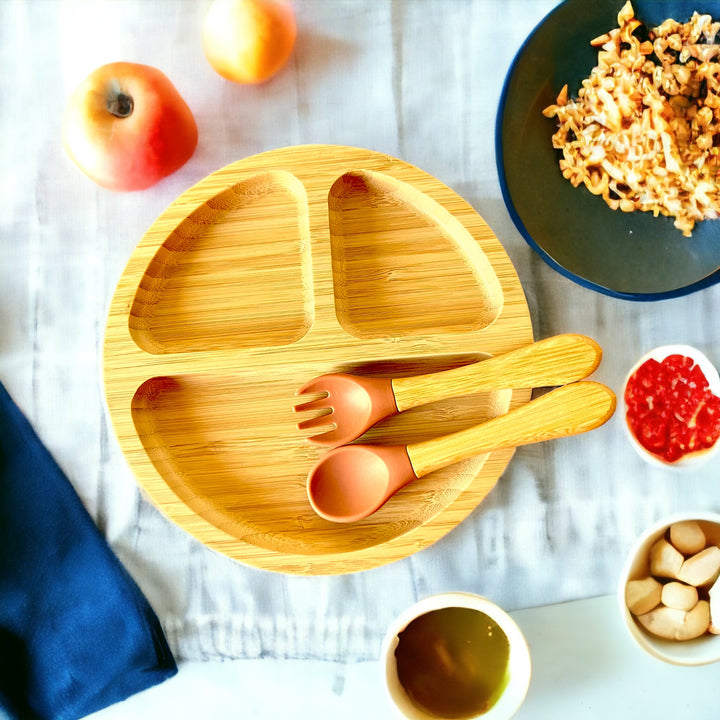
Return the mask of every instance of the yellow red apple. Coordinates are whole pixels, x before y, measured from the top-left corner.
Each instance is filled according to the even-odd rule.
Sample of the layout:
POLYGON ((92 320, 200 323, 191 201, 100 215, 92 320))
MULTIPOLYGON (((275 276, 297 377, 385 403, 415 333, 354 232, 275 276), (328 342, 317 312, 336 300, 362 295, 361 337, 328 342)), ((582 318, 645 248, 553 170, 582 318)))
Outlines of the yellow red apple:
POLYGON ((203 30, 203 47, 210 65, 224 78, 238 83, 257 84, 267 81, 283 67, 293 51, 297 32, 296 22, 292 5, 285 0, 214 0, 206 15, 203 30))
POLYGON ((197 145, 198 133, 194 117, 190 109, 166 75, 154 67, 137 63, 117 62, 99 67, 86 78, 69 98, 63 119, 63 144, 70 157, 87 176, 100 185, 111 190, 132 191, 148 188, 180 168, 192 155, 197 145))

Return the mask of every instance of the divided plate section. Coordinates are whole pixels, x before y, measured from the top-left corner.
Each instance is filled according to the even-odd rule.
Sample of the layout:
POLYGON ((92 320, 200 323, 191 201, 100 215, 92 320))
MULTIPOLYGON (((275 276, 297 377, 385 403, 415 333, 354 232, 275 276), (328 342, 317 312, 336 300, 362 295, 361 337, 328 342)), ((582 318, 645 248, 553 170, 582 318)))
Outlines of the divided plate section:
MULTIPOLYGON (((297 377, 244 378, 217 374, 152 377, 139 388, 132 402, 133 421, 148 457, 175 494, 196 514, 233 537, 271 551, 304 555, 319 555, 355 551, 386 542, 423 525, 456 498, 474 478, 485 460, 485 455, 436 472, 405 487, 373 517, 348 525, 332 524, 315 515, 308 503, 305 487, 308 469, 323 451, 298 441, 298 435, 290 430, 297 420, 287 399, 296 389, 297 377), (288 432, 278 433, 278 427, 289 428, 288 432)), ((382 444, 420 441, 436 435, 440 426, 445 433, 459 430, 507 410, 511 397, 509 390, 432 404, 388 419, 369 432, 364 440, 382 444)), ((452 367, 463 362, 450 358, 431 364, 393 365, 394 375, 452 367)), ((370 375, 387 368, 358 367, 357 372, 370 375)))
POLYGON ((307 200, 303 185, 291 173, 276 171, 258 174, 223 191, 204 202, 170 232, 142 276, 130 313, 130 331, 137 344, 146 352, 157 354, 291 344, 304 335, 311 325, 312 301, 307 200))
MULTIPOLYGON (((469 514, 493 487, 513 452, 504 450, 453 465, 406 486, 371 518, 350 525, 330 523, 314 514, 306 495, 307 473, 326 449, 309 443, 295 425, 304 416, 293 411, 299 386, 328 371, 392 377, 436 371, 504 352, 533 341, 528 309, 515 272, 502 247, 479 215, 459 196, 427 173, 381 153, 338 146, 305 146, 262 153, 217 171, 180 196, 153 224, 135 250, 118 285, 109 313, 105 344, 105 380, 108 409, 122 449, 149 497, 174 521, 210 547, 254 566, 301 574, 332 574, 369 568, 404 557, 442 537, 469 514)), ((530 392, 522 390, 448 399, 385 420, 360 439, 364 442, 403 444, 460 430, 529 400, 530 392)))
POLYGON ((502 289, 493 269, 477 243, 457 219, 431 198, 407 184, 382 173, 359 170, 345 174, 334 183, 329 193, 329 219, 335 298, 338 319, 347 332, 361 339, 433 333, 469 332, 484 329, 496 319, 502 308, 502 289))

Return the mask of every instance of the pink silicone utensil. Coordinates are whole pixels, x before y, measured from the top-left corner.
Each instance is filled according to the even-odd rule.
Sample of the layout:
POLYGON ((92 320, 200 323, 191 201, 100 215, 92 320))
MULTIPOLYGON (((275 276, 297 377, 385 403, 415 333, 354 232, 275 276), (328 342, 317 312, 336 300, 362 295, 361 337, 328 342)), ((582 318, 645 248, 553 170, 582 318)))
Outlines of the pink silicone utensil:
POLYGON ((449 370, 417 376, 397 378, 365 377, 341 373, 328 374, 315 378, 299 389, 298 394, 323 393, 322 397, 295 406, 295 411, 324 411, 297 424, 299 430, 331 428, 307 438, 320 445, 335 446, 349 443, 385 417, 430 402, 466 394, 511 388, 553 387, 585 378, 597 368, 602 356, 601 347, 590 338, 577 334, 560 334, 485 360, 449 370))
POLYGON ((348 445, 331 450, 318 461, 309 474, 307 484, 308 497, 315 512, 323 518, 336 522, 353 522, 373 514, 395 493, 408 483, 433 471, 467 458, 501 448, 512 447, 583 433, 602 425, 612 416, 616 405, 615 394, 603 384, 584 380, 557 388, 503 415, 492 418, 476 426, 451 434, 409 445, 348 445))

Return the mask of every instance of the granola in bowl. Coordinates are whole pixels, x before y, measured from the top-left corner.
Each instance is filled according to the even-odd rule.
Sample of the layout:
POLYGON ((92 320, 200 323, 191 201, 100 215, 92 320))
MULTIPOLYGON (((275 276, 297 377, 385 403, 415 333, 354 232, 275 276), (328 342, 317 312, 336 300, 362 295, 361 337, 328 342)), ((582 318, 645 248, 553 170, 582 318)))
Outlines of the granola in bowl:
POLYGON ((609 207, 626 212, 641 211, 673 217, 675 226, 688 238, 697 222, 720 217, 720 43, 720 21, 695 12, 687 23, 669 19, 657 27, 647 28, 637 17, 629 0, 618 13, 618 27, 594 39, 591 44, 598 49, 598 62, 574 99, 570 98, 565 84, 554 103, 545 108, 542 114, 559 122, 551 143, 561 152, 560 171, 576 187, 582 185, 605 200, 609 207))

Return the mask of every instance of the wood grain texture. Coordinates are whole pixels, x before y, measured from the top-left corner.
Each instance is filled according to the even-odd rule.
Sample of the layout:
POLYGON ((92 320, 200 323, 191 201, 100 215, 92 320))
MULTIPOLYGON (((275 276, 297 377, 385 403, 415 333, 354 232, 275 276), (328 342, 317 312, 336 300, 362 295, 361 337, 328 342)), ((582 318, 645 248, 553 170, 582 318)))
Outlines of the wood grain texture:
MULTIPOLYGON (((468 460, 430 475, 399 493, 377 514, 348 528, 315 516, 305 494, 306 473, 324 450, 309 444, 295 426, 295 392, 306 380, 329 371, 401 376, 454 367, 533 342, 526 300, 513 266, 497 238, 470 205, 436 179, 409 164, 380 153, 341 146, 300 146, 262 153, 220 169, 181 195, 151 226, 134 251, 116 289, 108 317, 104 348, 105 399, 123 452, 149 497, 176 523, 214 549, 253 566, 296 574, 337 574, 369 568, 407 556, 442 537, 470 513, 494 486, 512 454, 511 449, 468 460)), ((417 441, 458 430, 528 401, 530 390, 481 394, 426 406, 403 414, 365 435, 375 442, 417 441)))
POLYGON ((590 431, 606 422, 614 413, 616 406, 616 397, 610 389, 600 383, 581 381, 557 388, 503 415, 492 418, 481 424, 446 436, 425 441, 408 446, 407 451, 416 474, 421 477, 451 463, 455 463, 469 456, 489 452, 497 448, 518 446, 565 437, 590 431))
POLYGON ((443 372, 395 379, 392 384, 397 410, 402 411, 446 397, 454 397, 473 392, 479 392, 507 388, 522 388, 553 387, 582 379, 590 375, 599 365, 603 352, 596 342, 582 335, 568 333, 547 338, 505 354, 488 359, 481 363, 469 364, 443 372))

